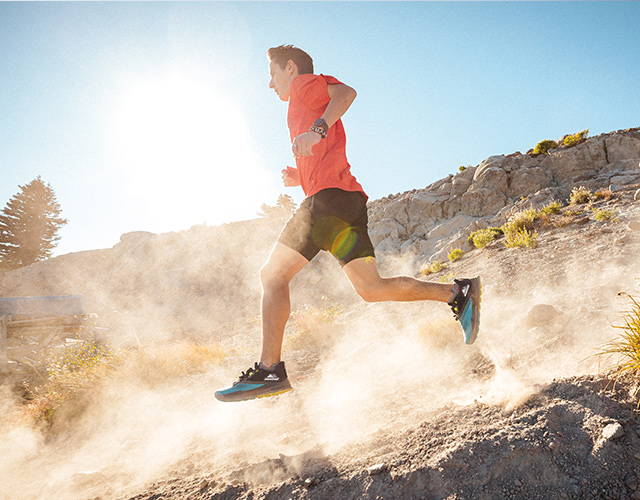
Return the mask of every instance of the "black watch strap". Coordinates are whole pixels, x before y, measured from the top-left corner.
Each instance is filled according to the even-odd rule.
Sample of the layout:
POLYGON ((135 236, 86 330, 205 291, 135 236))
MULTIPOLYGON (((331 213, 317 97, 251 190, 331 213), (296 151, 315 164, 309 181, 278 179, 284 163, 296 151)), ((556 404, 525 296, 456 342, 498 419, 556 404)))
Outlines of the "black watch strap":
POLYGON ((310 128, 310 131, 316 132, 316 133, 320 134, 324 140, 327 136, 328 130, 329 128, 325 120, 321 118, 318 118, 313 124, 310 128))

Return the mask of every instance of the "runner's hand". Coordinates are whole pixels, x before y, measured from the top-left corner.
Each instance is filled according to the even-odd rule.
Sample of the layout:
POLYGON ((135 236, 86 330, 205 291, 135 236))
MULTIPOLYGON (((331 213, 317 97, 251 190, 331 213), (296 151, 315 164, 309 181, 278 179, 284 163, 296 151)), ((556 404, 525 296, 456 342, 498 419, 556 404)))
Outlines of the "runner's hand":
POLYGON ((300 182, 298 169, 287 166, 287 168, 282 170, 282 177, 284 186, 288 187, 299 186, 300 182))
POLYGON ((313 156, 312 148, 321 141, 321 135, 315 132, 309 131, 294 138, 292 146, 294 157, 298 158, 301 156, 313 156))

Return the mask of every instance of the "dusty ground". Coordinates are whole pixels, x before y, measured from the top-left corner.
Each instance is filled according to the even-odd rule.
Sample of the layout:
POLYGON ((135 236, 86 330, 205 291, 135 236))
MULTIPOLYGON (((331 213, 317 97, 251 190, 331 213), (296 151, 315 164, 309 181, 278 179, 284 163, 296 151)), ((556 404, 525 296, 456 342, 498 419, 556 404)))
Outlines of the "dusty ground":
POLYGON ((438 304, 364 304, 355 297, 343 303, 339 314, 301 334, 302 317, 290 324, 285 337, 285 358, 294 390, 277 398, 225 405, 214 400, 212 391, 230 382, 254 362, 259 343, 259 324, 250 318, 213 335, 231 355, 205 373, 150 389, 133 379, 126 385, 109 385, 77 424, 48 442, 24 430, 0 441, 0 454, 18 458, 1 469, 4 476, 0 498, 124 499, 320 499, 379 498, 473 499, 640 498, 640 425, 636 418, 637 381, 627 377, 614 384, 603 371, 611 362, 593 356, 596 347, 616 337, 628 300, 617 292, 638 294, 640 256, 640 202, 633 200, 635 187, 597 205, 617 210, 619 222, 597 222, 589 211, 560 218, 540 228, 537 249, 509 249, 499 241, 482 250, 475 250, 430 279, 449 281, 452 277, 480 274, 484 284, 481 333, 474 346, 465 346, 447 308, 438 304))
MULTIPOLYGON (((541 227, 537 249, 509 249, 500 243, 471 254, 453 266, 457 276, 479 272, 484 280, 483 331, 476 345, 469 348, 428 337, 426 343, 434 357, 424 359, 429 364, 441 362, 451 368, 447 375, 431 373, 420 366, 401 370, 380 357, 376 349, 357 375, 376 387, 376 380, 388 375, 396 381, 392 388, 383 385, 378 396, 352 397, 359 408, 345 411, 343 424, 349 428, 361 418, 365 429, 343 445, 309 438, 314 423, 299 424, 300 412, 338 412, 331 421, 339 427, 341 405, 312 407, 303 401, 313 398, 323 373, 315 373, 309 361, 321 361, 326 345, 294 351, 287 360, 296 391, 266 402, 242 403, 241 412, 261 411, 266 419, 273 412, 278 430, 281 452, 264 452, 258 439, 253 454, 231 455, 221 463, 203 448, 177 465, 173 473, 134 494, 119 497, 134 499, 368 498, 487 499, 640 498, 640 426, 636 418, 637 382, 629 377, 615 383, 599 371, 593 348, 618 334, 610 325, 626 306, 616 292, 637 290, 640 232, 631 229, 640 217, 640 205, 632 201, 633 189, 600 206, 616 207, 621 221, 614 223, 599 223, 587 214, 572 216, 565 225, 541 227), (277 411, 279 404, 295 410, 290 425, 277 411), (291 440, 311 445, 301 453, 288 453, 291 440), (371 414, 377 414, 374 425, 366 424, 371 414)), ((382 306, 353 305, 347 321, 382 323, 390 318, 402 322, 387 304, 382 306)), ((341 350, 345 358, 368 356, 367 342, 351 351, 341 350)), ((423 312, 408 306, 401 313, 408 325, 423 312)), ((331 370, 332 361, 318 364, 319 369, 331 370)), ((363 387, 354 382, 352 391, 363 387)), ((354 376, 347 368, 344 377, 354 376)))
POLYGON ((518 407, 511 410, 478 402, 462 406, 449 404, 430 414, 425 412, 415 424, 396 429, 392 425, 328 457, 318 449, 296 456, 282 455, 250 464, 237 464, 226 469, 212 469, 189 461, 185 470, 176 477, 158 482, 143 493, 130 497, 136 499, 323 498, 449 498, 486 499, 509 498, 545 499, 566 498, 640 498, 640 491, 636 494, 640 453, 639 427, 634 412, 636 399, 630 396, 638 386, 626 380, 613 386, 606 378, 585 376, 565 379, 551 383, 518 407))

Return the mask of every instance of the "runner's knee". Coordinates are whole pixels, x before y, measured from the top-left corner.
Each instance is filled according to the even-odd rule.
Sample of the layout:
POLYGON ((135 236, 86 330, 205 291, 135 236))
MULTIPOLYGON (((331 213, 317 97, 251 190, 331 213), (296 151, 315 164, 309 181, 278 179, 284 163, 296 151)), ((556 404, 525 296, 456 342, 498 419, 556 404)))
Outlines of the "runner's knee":
POLYGON ((263 289, 269 287, 288 285, 289 281, 287 278, 285 273, 277 266, 271 263, 267 262, 260 270, 260 278, 262 285, 263 289))
POLYGON ((357 294, 366 302, 379 302, 383 300, 383 295, 381 291, 380 287, 370 283, 353 283, 354 288, 357 294))

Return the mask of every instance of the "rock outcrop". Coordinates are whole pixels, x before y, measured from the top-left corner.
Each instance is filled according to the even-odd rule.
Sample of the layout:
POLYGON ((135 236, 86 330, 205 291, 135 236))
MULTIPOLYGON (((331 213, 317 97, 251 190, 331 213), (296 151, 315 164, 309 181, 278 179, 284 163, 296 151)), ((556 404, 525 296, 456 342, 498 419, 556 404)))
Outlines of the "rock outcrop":
POLYGON ((447 253, 456 247, 469 251, 468 235, 479 228, 502 225, 513 210, 524 205, 539 208, 552 201, 567 199, 573 188, 583 186, 592 190, 608 188, 615 192, 623 187, 640 182, 640 128, 598 135, 574 146, 554 149, 547 154, 520 154, 491 156, 478 165, 438 181, 423 189, 404 193, 372 202, 370 208, 370 225, 372 238, 380 256, 395 255, 412 256, 417 264, 432 260, 446 260, 447 253))

